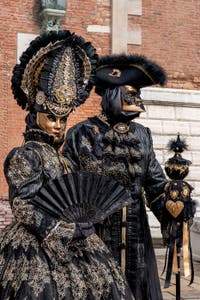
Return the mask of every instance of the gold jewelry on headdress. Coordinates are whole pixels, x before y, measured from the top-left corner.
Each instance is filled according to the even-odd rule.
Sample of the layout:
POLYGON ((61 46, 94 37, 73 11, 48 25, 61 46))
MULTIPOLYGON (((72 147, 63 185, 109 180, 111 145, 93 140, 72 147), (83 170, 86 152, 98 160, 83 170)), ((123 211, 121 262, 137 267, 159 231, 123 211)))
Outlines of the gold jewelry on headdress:
MULTIPOLYGON (((63 43, 63 41, 58 41, 53 44, 54 43, 49 43, 46 47, 42 47, 33 57, 28 63, 25 68, 21 84, 21 88, 27 96, 29 102, 32 104, 34 103, 37 90, 36 89, 34 82, 35 70, 36 72, 40 70, 39 69, 37 70, 37 68, 40 64, 42 60, 45 56, 47 53, 60 47, 63 43)), ((37 75, 39 75, 38 72, 37 75)))
POLYGON ((44 93, 43 91, 38 91, 36 97, 36 104, 41 105, 42 105, 44 109, 48 109, 51 112, 57 115, 67 115, 73 111, 73 107, 71 106, 62 105, 61 103, 56 103, 48 101, 48 99, 44 93))
POLYGON ((72 100, 76 98, 77 92, 75 78, 75 74, 76 72, 75 67, 73 61, 72 53, 72 49, 69 47, 67 47, 64 52, 62 56, 59 64, 56 70, 55 71, 55 75, 52 88, 51 94, 54 94, 59 104, 64 104, 68 105, 70 104, 72 100))

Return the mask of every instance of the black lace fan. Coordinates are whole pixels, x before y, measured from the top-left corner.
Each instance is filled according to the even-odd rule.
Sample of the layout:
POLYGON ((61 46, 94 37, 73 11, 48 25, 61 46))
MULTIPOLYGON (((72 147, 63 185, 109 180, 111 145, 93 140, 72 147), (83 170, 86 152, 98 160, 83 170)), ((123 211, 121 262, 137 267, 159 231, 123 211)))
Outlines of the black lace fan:
POLYGON ((69 223, 74 223, 89 222, 96 223, 102 221, 111 214, 130 204, 132 200, 130 192, 127 192, 125 188, 116 181, 106 176, 94 173, 82 171, 78 172, 66 174, 48 182, 39 192, 32 202, 35 205, 44 211, 58 219, 62 219, 69 223))

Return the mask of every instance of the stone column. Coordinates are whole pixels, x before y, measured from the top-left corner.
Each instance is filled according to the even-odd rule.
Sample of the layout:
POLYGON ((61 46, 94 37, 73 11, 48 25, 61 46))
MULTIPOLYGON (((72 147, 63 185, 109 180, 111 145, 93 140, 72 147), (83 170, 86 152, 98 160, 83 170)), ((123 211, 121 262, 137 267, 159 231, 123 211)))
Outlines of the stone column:
POLYGON ((141 29, 138 29, 138 26, 132 27, 134 29, 130 30, 128 28, 128 17, 132 15, 136 15, 138 16, 142 15, 142 0, 112 0, 112 53, 117 54, 124 52, 122 53, 127 53, 127 45, 129 44, 133 44, 140 45, 141 43, 141 29))

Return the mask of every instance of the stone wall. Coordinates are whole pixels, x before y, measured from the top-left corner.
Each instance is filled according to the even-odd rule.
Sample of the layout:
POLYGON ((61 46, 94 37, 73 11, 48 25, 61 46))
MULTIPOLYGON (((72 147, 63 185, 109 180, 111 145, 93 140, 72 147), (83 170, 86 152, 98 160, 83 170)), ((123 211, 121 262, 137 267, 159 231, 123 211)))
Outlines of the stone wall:
MULTIPOLYGON (((197 211, 196 216, 200 216, 200 133, 199 135, 200 127, 200 91, 190 90, 169 89, 157 88, 145 88, 142 92, 142 97, 144 101, 146 112, 142 114, 136 121, 150 128, 152 133, 154 147, 158 161, 161 163, 162 167, 167 159, 173 156, 173 153, 169 153, 166 148, 168 141, 172 138, 176 138, 177 133, 180 133, 180 136, 185 139, 189 147, 188 151, 184 151, 183 157, 190 160, 192 164, 189 169, 190 170, 189 175, 184 179, 194 187, 193 198, 197 203, 197 211)), ((149 212, 149 218, 151 227, 152 235, 156 237, 160 237, 159 223, 158 222, 151 212, 149 212)))

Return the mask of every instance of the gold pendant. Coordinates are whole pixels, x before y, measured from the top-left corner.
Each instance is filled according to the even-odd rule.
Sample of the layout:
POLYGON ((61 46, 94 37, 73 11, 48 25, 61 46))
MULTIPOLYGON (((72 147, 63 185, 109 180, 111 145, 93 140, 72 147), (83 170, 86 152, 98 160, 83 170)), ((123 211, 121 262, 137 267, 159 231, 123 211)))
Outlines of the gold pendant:
POLYGON ((181 201, 177 201, 175 202, 171 200, 168 200, 165 205, 166 205, 166 208, 171 215, 175 218, 183 211, 184 207, 184 203, 181 201))
POLYGON ((127 124, 123 123, 118 123, 114 125, 113 128, 116 132, 121 133, 127 133, 129 130, 129 126, 127 124))

